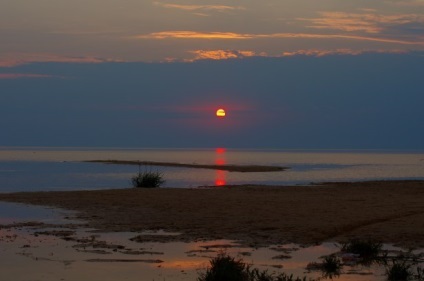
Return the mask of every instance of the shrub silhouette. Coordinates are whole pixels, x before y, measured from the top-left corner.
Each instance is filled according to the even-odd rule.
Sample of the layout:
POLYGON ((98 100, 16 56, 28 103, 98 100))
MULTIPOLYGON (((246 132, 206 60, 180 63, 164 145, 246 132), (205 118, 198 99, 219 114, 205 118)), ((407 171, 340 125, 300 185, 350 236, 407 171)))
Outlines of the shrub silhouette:
MULTIPOLYGON (((277 275, 271 274, 266 271, 261 271, 257 269, 251 269, 249 265, 245 264, 241 259, 236 259, 231 257, 224 253, 220 253, 218 256, 210 260, 210 267, 204 273, 200 273, 197 281, 307 281, 306 277, 301 278, 297 277, 293 277, 293 275, 288 275, 284 273, 277 275)), ((308 279, 312 281, 314 280, 308 279)))
POLYGON ((139 187, 147 188, 151 188, 160 187, 165 181, 162 174, 158 172, 152 172, 148 171, 150 172, 139 172, 136 176, 132 177, 132 183, 133 187, 134 187, 141 188, 139 187))

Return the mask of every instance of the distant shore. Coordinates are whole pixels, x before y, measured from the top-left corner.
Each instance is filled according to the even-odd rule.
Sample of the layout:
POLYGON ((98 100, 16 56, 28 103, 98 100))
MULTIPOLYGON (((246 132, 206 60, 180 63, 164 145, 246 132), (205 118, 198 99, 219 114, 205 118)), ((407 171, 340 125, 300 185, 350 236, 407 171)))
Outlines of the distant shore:
POLYGON ((213 165, 203 164, 192 164, 169 162, 141 161, 115 160, 89 160, 83 162, 98 163, 110 164, 125 165, 133 165, 156 166, 174 167, 191 168, 209 169, 218 170, 223 170, 233 172, 272 172, 283 171, 289 169, 288 167, 273 166, 263 165, 240 165, 218 164, 213 165))
POLYGON ((286 243, 313 244, 328 241, 344 241, 350 238, 369 238, 406 247, 424 247, 424 181, 373 181, 352 183, 328 183, 311 186, 245 186, 187 189, 168 188, 148 189, 128 189, 56 192, 33 192, 0 194, 0 201, 5 201, 57 207, 78 211, 76 217, 87 221, 89 226, 104 231, 129 231, 162 230, 181 233, 181 235, 160 237, 140 236, 141 241, 158 240, 165 241, 195 241, 201 239, 231 239, 238 240, 250 246, 270 245, 286 243))

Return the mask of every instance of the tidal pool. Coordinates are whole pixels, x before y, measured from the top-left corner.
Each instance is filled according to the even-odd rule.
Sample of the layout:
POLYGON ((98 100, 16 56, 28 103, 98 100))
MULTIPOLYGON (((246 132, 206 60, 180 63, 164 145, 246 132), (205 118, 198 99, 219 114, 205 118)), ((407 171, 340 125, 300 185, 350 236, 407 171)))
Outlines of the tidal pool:
MULTIPOLYGON (((63 217, 68 214, 59 210, 36 207, 30 215, 19 208, 33 208, 17 204, 1 203, 1 211, 8 210, 1 213, 0 234, 0 270, 3 281, 40 280, 46 281, 67 280, 99 280, 106 281, 127 280, 170 281, 196 280, 200 272, 205 271, 211 259, 222 252, 241 260, 255 268, 277 274, 283 272, 297 276, 324 280, 330 278, 319 270, 308 270, 310 264, 322 262, 322 257, 341 251, 338 243, 327 243, 305 247, 293 244, 254 248, 228 240, 200 241, 187 243, 181 242, 145 242, 140 243, 130 239, 140 235, 146 237, 161 236, 167 241, 167 236, 177 236, 179 233, 153 232, 135 233, 129 232, 101 233, 93 229, 84 229, 81 224, 71 223, 63 217), (24 223, 36 220, 45 224, 24 223)), ((386 279, 384 266, 376 264, 365 266, 343 260, 344 264, 339 275, 332 277, 340 281, 382 281, 386 279)), ((399 253, 402 249, 385 244, 383 249, 392 254, 399 253)), ((424 252, 415 250, 416 255, 424 252)), ((422 267, 424 262, 420 260, 422 267)))

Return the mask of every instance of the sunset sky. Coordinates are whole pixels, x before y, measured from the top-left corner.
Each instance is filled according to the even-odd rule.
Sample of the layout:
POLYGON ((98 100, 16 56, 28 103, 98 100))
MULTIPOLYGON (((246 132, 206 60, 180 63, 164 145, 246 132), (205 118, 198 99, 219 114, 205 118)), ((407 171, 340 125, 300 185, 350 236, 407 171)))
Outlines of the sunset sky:
POLYGON ((324 0, 202 1, 78 0, 0 0, 0 146, 196 147, 346 149, 424 149, 424 0, 324 0), (215 114, 218 107, 226 110, 226 118, 217 118, 215 114))

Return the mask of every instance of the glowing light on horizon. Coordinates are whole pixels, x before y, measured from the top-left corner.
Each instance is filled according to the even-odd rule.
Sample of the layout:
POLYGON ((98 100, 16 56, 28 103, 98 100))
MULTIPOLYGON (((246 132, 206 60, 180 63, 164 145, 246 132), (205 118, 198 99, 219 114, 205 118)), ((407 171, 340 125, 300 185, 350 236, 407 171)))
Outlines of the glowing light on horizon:
POLYGON ((221 147, 217 147, 219 148, 216 148, 216 153, 218 154, 222 154, 226 152, 226 148, 221 147))
POLYGON ((218 117, 222 117, 221 118, 226 116, 226 114, 225 110, 221 108, 222 109, 218 109, 216 112, 216 116, 218 117))

